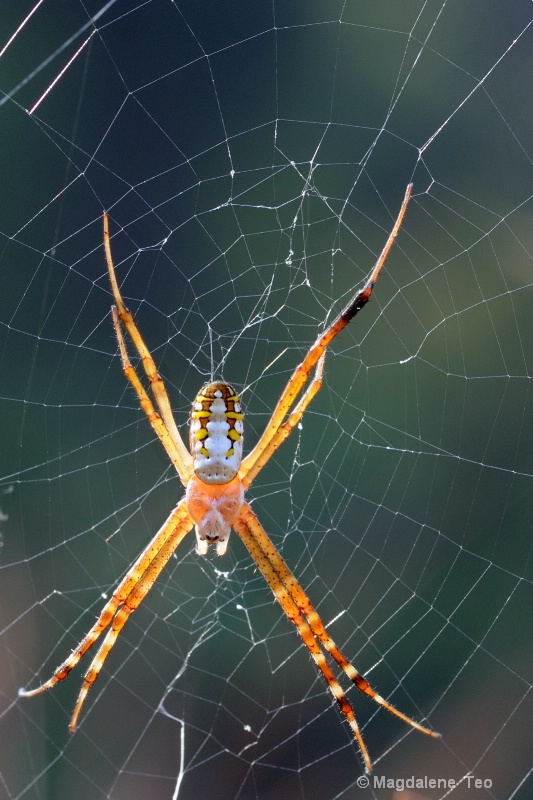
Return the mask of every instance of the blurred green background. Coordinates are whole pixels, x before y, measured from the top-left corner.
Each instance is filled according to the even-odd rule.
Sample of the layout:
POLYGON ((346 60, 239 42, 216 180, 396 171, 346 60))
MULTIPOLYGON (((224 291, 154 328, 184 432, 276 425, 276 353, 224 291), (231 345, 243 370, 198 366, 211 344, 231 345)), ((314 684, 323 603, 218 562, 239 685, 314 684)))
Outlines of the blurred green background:
MULTIPOLYGON (((1 558, 0 567, 0 798, 17 798, 247 798, 354 798, 361 769, 355 745, 307 654, 234 534, 224 560, 197 557, 191 535, 123 632, 86 704, 78 733, 70 738, 66 727, 81 682, 82 668, 45 697, 18 700, 17 689, 45 679, 89 628, 104 599, 182 494, 180 486, 121 372, 109 311, 111 302, 101 243, 101 210, 110 211, 115 262, 123 291, 163 375, 184 437, 191 399, 213 370, 241 390, 247 414, 247 447, 252 447, 293 367, 370 269, 386 239, 409 180, 416 186, 405 224, 368 308, 335 342, 327 358, 325 386, 293 435, 260 475, 250 493, 255 509, 345 653, 398 708, 444 733, 441 743, 421 737, 350 691, 377 773, 391 778, 426 775, 458 780, 468 772, 493 782, 476 797, 530 797, 532 460, 531 3, 521 2, 176 3, 44 3, 0 58, 1 118, 0 393, 2 432, 0 459, 1 558), (27 113, 92 30, 97 33, 35 112, 27 113)), ((2 48, 33 5, 7 1, 0 10, 2 48)), ((391 790, 366 790, 376 797, 392 797, 391 790)))

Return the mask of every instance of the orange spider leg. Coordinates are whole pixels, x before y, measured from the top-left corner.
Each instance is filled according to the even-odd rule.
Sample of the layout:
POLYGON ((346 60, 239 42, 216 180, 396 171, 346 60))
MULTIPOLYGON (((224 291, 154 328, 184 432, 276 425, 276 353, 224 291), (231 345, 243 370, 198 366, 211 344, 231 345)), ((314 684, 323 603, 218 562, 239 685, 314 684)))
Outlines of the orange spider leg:
MULTIPOLYGON (((163 382, 157 371, 155 363, 135 323, 132 315, 125 306, 117 281, 111 252, 108 215, 104 212, 103 221, 105 255, 112 289, 119 317, 133 342, 141 359, 144 370, 149 381, 155 399, 168 433, 174 445, 178 458, 173 461, 185 486, 192 474, 192 457, 185 446, 177 428, 172 412, 169 399, 163 382)), ((141 396, 135 383, 131 381, 131 371, 126 374, 136 391, 142 404, 141 396)), ((122 342, 121 353, 124 362, 125 347, 122 342)), ((158 433, 164 445, 164 438, 158 433)), ((114 326, 118 329, 116 321, 114 326)))
POLYGON ((147 594, 177 548, 185 536, 191 529, 194 523, 190 517, 186 516, 178 526, 170 524, 171 534, 162 545, 143 573, 138 579, 112 620, 111 626, 84 676, 83 683, 70 722, 69 727, 71 734, 75 731, 78 717, 89 690, 96 680, 112 647, 130 615, 135 611, 147 594))
POLYGON ((305 616, 311 629, 333 658, 359 690, 364 693, 395 716, 416 729, 429 736, 440 739, 440 734, 435 732, 420 724, 398 710, 378 694, 364 677, 353 666, 342 653, 326 631, 319 615, 313 606, 310 600, 261 525, 258 519, 249 506, 245 504, 241 513, 241 517, 245 522, 257 540, 260 546, 286 587, 298 608, 305 616))
POLYGON ((189 514, 184 497, 151 541, 136 560, 103 608, 97 620, 75 650, 70 655, 56 670, 50 679, 35 689, 31 690, 19 689, 20 696, 31 697, 49 689, 65 678, 110 624, 119 608, 125 601, 167 543, 172 536, 180 535, 181 539, 192 527, 194 523, 189 514))
POLYGON ((180 451, 161 417, 156 411, 149 397, 139 379, 130 361, 120 326, 117 308, 113 306, 112 313, 124 373, 137 395, 142 409, 145 413, 153 429, 165 448, 169 457, 174 465, 183 483, 185 479, 182 475, 183 463, 180 451))
MULTIPOLYGON (((269 585, 275 597, 289 620, 294 624, 317 666, 327 683, 330 690, 351 727, 362 754, 367 772, 372 772, 372 764, 365 744, 357 723, 353 709, 325 658, 308 623, 302 615, 296 603, 281 579, 268 555, 259 544, 248 524, 248 514, 243 514, 234 522, 233 526, 269 585)), ((245 509, 251 513, 250 507, 245 504, 245 509)))
POLYGON ((274 453, 287 438, 298 423, 302 417, 307 407, 322 386, 325 357, 326 353, 324 351, 318 361, 314 377, 312 382, 287 419, 276 431, 262 452, 261 456, 247 472, 242 470, 243 474, 241 478, 244 489, 248 488, 255 478, 257 474, 268 461, 274 453))
MULTIPOLYGON (((375 283, 401 227, 410 198, 413 186, 408 184, 400 210, 388 239, 369 277, 364 285, 323 334, 320 335, 303 360, 295 369, 278 402, 270 420, 254 449, 242 462, 241 476, 245 487, 249 485, 268 460, 273 451, 269 446, 294 402, 307 380, 312 369, 324 353, 328 345, 366 304, 370 298, 375 283), (269 455, 265 457, 267 447, 269 455)), ((279 442, 283 441, 284 435, 279 442)))

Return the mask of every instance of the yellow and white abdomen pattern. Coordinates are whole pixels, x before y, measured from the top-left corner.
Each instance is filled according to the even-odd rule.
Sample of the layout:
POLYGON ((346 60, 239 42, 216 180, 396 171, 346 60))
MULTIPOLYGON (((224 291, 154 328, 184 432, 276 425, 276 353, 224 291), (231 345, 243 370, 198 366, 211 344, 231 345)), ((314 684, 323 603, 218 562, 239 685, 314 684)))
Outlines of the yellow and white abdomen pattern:
POLYGON ((243 437, 243 424, 244 416, 241 409, 239 398, 230 384, 214 382, 204 386, 194 400, 190 422, 190 449, 194 462, 194 473, 204 482, 210 484, 222 484, 230 482, 238 473, 242 459, 243 437))

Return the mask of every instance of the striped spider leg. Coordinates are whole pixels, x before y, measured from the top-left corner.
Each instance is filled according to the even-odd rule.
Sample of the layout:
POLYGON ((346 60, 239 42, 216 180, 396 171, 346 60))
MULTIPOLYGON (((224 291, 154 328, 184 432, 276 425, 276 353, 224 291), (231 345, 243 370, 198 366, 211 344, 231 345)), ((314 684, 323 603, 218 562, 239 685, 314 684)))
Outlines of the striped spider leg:
POLYGON ((291 376, 261 437, 249 455, 242 459, 244 417, 238 396, 230 384, 218 380, 203 386, 193 403, 190 420, 190 452, 186 449, 175 422, 166 390, 152 357, 130 313, 124 304, 116 277, 111 251, 107 214, 104 215, 104 246, 109 277, 114 298, 113 318, 123 369, 155 433, 161 441, 185 488, 185 494, 162 527, 127 572, 91 629, 73 652, 57 669, 49 680, 32 690, 20 690, 20 695, 33 696, 50 688, 66 677, 106 629, 106 634, 86 673, 70 723, 71 733, 75 730, 79 713, 88 693, 126 621, 142 601, 186 534, 195 526, 198 553, 204 555, 212 543, 220 556, 226 552, 231 527, 237 532, 288 618, 295 626, 353 731, 368 773, 372 770, 372 764, 352 707, 327 661, 325 650, 359 690, 409 725, 432 737, 440 736, 398 711, 378 694, 335 645, 308 597, 271 541, 244 497, 244 492, 300 420, 308 405, 321 387, 326 350, 329 344, 366 304, 401 226, 412 191, 411 183, 406 190, 400 211, 385 245, 367 281, 333 322, 318 338, 291 376), (130 362, 121 328, 126 330, 139 356, 155 405, 130 362), (316 372, 306 389, 313 368, 316 372))

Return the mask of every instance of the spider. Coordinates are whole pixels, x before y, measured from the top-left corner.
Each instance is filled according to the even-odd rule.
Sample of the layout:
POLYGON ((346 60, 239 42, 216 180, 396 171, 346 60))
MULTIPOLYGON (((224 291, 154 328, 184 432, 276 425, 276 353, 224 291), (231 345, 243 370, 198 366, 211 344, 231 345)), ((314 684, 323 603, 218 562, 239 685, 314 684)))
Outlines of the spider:
POLYGON ((86 673, 68 728, 74 733, 81 708, 123 626, 142 601, 187 533, 195 526, 197 553, 204 555, 213 543, 220 557, 226 552, 231 527, 239 535, 287 617, 295 626, 352 730, 368 773, 372 771, 372 763, 352 707, 326 659, 324 651, 328 653, 358 689, 407 724, 432 737, 440 736, 399 711, 377 693, 341 652, 331 638, 308 597, 259 522, 251 507, 244 499, 244 493, 273 454, 298 423, 308 405, 321 387, 327 346, 366 304, 403 221, 412 191, 409 183, 397 218, 385 245, 367 280, 335 320, 317 339, 290 378, 259 441, 243 460, 243 415, 239 398, 230 384, 218 380, 203 386, 194 400, 190 417, 190 453, 186 448, 175 422, 166 389, 150 353, 121 295, 112 258, 107 213, 103 218, 104 250, 114 301, 112 313, 123 369, 153 429, 163 445, 185 488, 185 495, 122 579, 86 636, 46 682, 32 690, 21 689, 20 694, 27 697, 44 692, 65 678, 106 629, 106 634, 86 673), (140 358, 157 410, 130 361, 121 328, 126 330, 140 358), (307 388, 303 391, 315 366, 315 373, 307 388))

